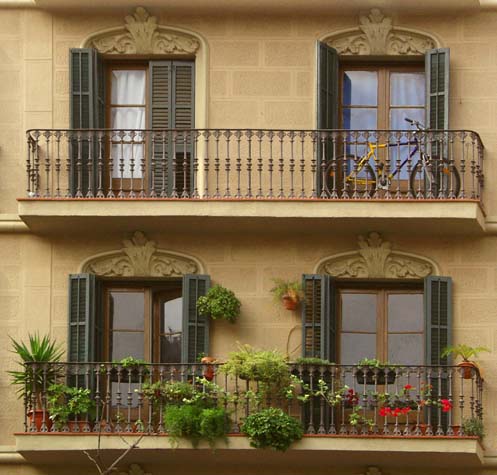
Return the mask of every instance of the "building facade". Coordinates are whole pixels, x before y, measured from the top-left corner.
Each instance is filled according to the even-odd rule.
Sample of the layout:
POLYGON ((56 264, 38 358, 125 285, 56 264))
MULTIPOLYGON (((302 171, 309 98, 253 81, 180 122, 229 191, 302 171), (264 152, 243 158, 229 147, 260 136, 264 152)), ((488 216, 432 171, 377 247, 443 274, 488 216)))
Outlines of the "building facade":
POLYGON ((6 371, 0 376, 2 400, 0 474, 99 473, 86 451, 100 455, 106 468, 139 439, 138 446, 116 465, 120 474, 158 474, 173 469, 197 474, 201 470, 296 473, 398 474, 431 473, 490 474, 497 470, 497 382, 492 373, 497 363, 497 197, 492 186, 497 169, 497 3, 465 0, 430 2, 273 2, 161 2, 153 0, 83 4, 72 0, 0 1, 0 163, 0 295, 3 311, 0 336, 5 370, 19 370, 9 337, 24 342, 31 333, 47 334, 64 348, 63 368, 35 367, 44 382, 20 401, 6 371), (208 354, 222 362, 242 344, 283 353, 293 363, 300 357, 321 359, 290 366, 302 383, 315 388, 319 378, 333 388, 335 376, 361 402, 358 423, 352 423, 355 400, 325 407, 325 399, 314 396, 308 401, 265 400, 263 405, 283 407, 303 424, 305 436, 284 454, 253 449, 239 431, 241 422, 253 409, 241 384, 216 373, 216 382, 243 396, 229 401, 233 435, 214 452, 206 445, 194 450, 183 440, 174 451, 141 388, 146 379, 192 381, 192 375, 206 375, 198 356, 208 354), (79 425, 56 430, 49 418, 47 392, 52 370, 71 387, 88 388, 98 409, 79 415, 79 425), (199 315, 195 301, 216 283, 232 290, 241 302, 240 318, 233 324, 199 315), (487 346, 468 378, 442 351, 447 345, 487 346), (302 283, 303 295, 296 310, 286 310, 271 294, 275 278, 302 283), (390 370, 374 368, 372 381, 357 379, 358 362, 367 357, 394 364, 390 370), (467 422, 484 420, 484 439, 464 432, 467 422), (121 361, 130 356, 155 365, 127 368, 121 361), (26 415, 35 408, 43 410, 41 426, 26 415), (393 375, 379 382, 379 370, 393 375))

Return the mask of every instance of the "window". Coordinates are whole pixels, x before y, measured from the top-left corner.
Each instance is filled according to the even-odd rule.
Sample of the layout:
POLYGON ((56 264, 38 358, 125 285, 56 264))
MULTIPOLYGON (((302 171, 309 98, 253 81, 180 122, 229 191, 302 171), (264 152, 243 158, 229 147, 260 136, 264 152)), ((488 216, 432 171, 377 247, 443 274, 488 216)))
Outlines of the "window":
POLYGON ((451 329, 451 279, 447 277, 427 277, 424 282, 337 281, 326 275, 304 275, 303 282, 305 297, 302 308, 303 348, 303 357, 318 357, 346 365, 354 364, 364 357, 374 358, 395 363, 413 365, 419 364, 436 365, 447 364, 447 359, 441 356, 442 349, 450 343, 451 329))
POLYGON ((177 363, 181 361, 181 350, 183 327, 183 313, 182 284, 181 280, 172 280, 160 284, 104 283, 103 288, 103 319, 105 332, 104 341, 104 352, 103 359, 107 361, 120 360, 127 356, 163 363, 177 363))
POLYGON ((129 133, 106 134, 90 133, 86 139, 79 141, 75 138, 71 154, 71 186, 73 194, 78 188, 84 197, 90 192, 94 197, 98 187, 107 195, 111 189, 114 194, 138 193, 143 190, 154 191, 155 195, 165 197, 188 194, 192 191, 193 141, 188 133, 177 137, 171 132, 161 134, 164 129, 194 129, 194 61, 186 59, 179 60, 157 59, 135 61, 123 56, 105 60, 95 49, 71 49, 70 91, 71 129, 123 129, 129 133), (136 133, 132 130, 154 129, 158 132, 136 133), (102 164, 97 159, 102 155, 111 158, 102 164))
POLYGON ((339 288, 337 293, 338 300, 337 305, 339 321, 339 356, 338 360, 341 364, 352 365, 362 358, 377 358, 382 361, 392 361, 399 364, 410 365, 424 365, 424 330, 423 289, 415 286, 402 288, 398 286, 384 287, 354 287, 349 285, 343 288, 339 288))
POLYGON ((123 280, 115 281, 103 280, 92 274, 76 274, 69 277, 69 361, 74 362, 99 361, 115 361, 130 356, 148 361, 165 363, 196 362, 199 353, 208 353, 208 318, 197 314, 196 304, 198 297, 206 293, 210 284, 210 276, 200 275, 186 275, 181 279, 166 279, 151 281, 123 280))

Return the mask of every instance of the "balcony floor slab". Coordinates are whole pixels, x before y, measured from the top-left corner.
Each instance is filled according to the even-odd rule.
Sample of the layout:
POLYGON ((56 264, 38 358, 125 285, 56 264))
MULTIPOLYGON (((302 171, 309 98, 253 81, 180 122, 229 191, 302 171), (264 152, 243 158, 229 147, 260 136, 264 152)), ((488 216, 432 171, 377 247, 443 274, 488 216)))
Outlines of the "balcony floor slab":
POLYGON ((125 231, 170 229, 172 225, 178 231, 202 230, 209 231, 273 231, 314 232, 331 230, 335 232, 366 232, 372 229, 381 232, 400 230, 415 234, 453 235, 458 234, 482 234, 485 228, 484 213, 478 200, 416 200, 408 201, 386 200, 240 200, 106 199, 18 199, 18 214, 32 231, 40 234, 61 233, 78 233, 90 229, 97 229, 102 232, 116 230, 125 231))

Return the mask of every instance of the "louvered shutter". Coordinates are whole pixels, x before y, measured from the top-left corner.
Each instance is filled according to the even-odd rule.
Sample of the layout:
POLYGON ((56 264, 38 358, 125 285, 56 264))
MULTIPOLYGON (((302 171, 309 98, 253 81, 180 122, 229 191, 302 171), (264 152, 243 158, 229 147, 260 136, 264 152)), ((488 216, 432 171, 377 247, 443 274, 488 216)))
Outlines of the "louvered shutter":
MULTIPOLYGON (((318 79, 317 90, 317 129, 339 129, 338 107, 339 83, 339 57, 337 51, 333 48, 321 42, 318 42, 317 75, 318 79)), ((321 166, 322 162, 331 160, 333 152, 333 145, 331 139, 326 139, 320 136, 317 146, 317 161, 318 167, 316 188, 319 195, 322 190, 321 184, 322 180, 321 166)))
MULTIPOLYGON (((449 399, 447 373, 444 371, 440 372, 437 366, 447 366, 450 362, 448 357, 442 357, 442 350, 451 344, 452 322, 452 281, 450 277, 429 276, 425 280, 424 296, 425 300, 425 317, 426 365, 436 367, 431 370, 430 383, 432 387, 432 398, 449 399)), ((427 408, 427 419, 430 421, 432 432, 443 436, 448 427, 448 418, 446 413, 441 412, 440 408, 427 408)))
POLYGON ((167 129, 191 129, 194 125, 194 62, 186 61, 151 61, 150 66, 149 83, 150 99, 150 111, 149 122, 155 131, 151 155, 150 178, 155 195, 160 196, 189 196, 192 188, 192 154, 193 141, 190 132, 165 133, 160 131, 167 129), (173 155, 176 159, 173 165, 173 155))
POLYGON ((324 275, 311 274, 309 275, 303 275, 303 282, 304 300, 302 306, 302 353, 303 357, 313 357, 320 358, 335 362, 337 357, 336 350, 336 341, 337 337, 336 330, 337 324, 336 319, 334 286, 330 276, 324 275))
POLYGON ((199 354, 208 354, 209 350, 209 316, 198 315, 196 304, 199 297, 206 294, 210 286, 210 277, 207 275, 185 275, 183 278, 183 327, 182 350, 182 363, 196 363, 199 354))
MULTIPOLYGON (((89 129, 105 127, 105 89, 104 70, 101 56, 95 49, 89 48, 70 49, 70 128, 75 129, 89 129)), ((70 145, 71 166, 70 181, 71 197, 93 197, 96 192, 96 176, 97 172, 96 161, 99 153, 97 140, 93 135, 82 132, 73 135, 70 145)))
POLYGON ((425 122, 428 129, 448 129, 449 125, 449 80, 450 58, 450 50, 447 48, 430 50, 426 52, 425 59, 426 91, 426 118, 425 122))
POLYGON ((69 320, 68 343, 68 358, 70 362, 82 362, 95 361, 95 315, 96 293, 96 283, 94 274, 83 273, 69 276, 69 320))

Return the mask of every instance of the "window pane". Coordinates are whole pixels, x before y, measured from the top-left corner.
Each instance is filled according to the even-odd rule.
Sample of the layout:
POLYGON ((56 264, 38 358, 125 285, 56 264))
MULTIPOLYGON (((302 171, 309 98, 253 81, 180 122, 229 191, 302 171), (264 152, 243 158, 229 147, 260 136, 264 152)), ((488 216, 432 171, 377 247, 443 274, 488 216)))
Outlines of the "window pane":
POLYGON ((114 292, 116 291, 110 293, 111 302, 110 309, 110 317, 113 330, 121 329, 134 330, 143 330, 144 326, 144 292, 114 292))
POLYGON ((112 361, 118 361, 128 356, 140 359, 144 359, 144 336, 143 332, 123 332, 115 331, 112 333, 111 350, 110 355, 112 361))
POLYGON ((376 358, 376 334, 361 334, 341 333, 340 352, 340 364, 349 365, 357 363, 360 359, 367 358, 376 358))
POLYGON ((415 130, 416 128, 405 120, 405 118, 408 118, 419 121, 424 126, 425 113, 424 109, 406 108, 399 109, 390 109, 390 129, 407 130, 415 130))
POLYGON ((181 361, 181 349, 182 327, 182 298, 177 298, 169 301, 163 302, 163 314, 161 320, 161 333, 166 335, 161 335, 160 341, 161 363, 177 363, 181 361))
POLYGON ((397 106, 400 105, 405 105, 420 106, 425 104, 425 78, 424 73, 407 73, 400 72, 390 74, 390 97, 391 105, 397 106))
POLYGON ((369 130, 377 128, 377 109, 359 108, 355 108, 353 109, 343 109, 343 113, 342 122, 344 129, 348 129, 369 130))
POLYGON ((144 70, 114 70, 112 73, 112 104, 121 105, 131 104, 140 105, 145 104, 146 78, 146 74, 144 70))
POLYGON ((388 361, 395 364, 414 365, 420 365, 424 364, 424 354, 423 335, 417 334, 388 334, 388 361))
POLYGON ((344 294, 341 295, 342 307, 342 331, 346 332, 349 331, 376 332, 377 320, 377 310, 376 306, 377 298, 376 294, 344 294))
POLYGON ((377 72, 373 71, 345 71, 343 78, 342 105, 348 105, 377 106, 377 97, 378 85, 377 72))
MULTIPOLYGON (((145 107, 122 107, 120 108, 112 108, 111 115, 111 128, 116 129, 145 129, 145 107)), ((130 141, 132 140, 131 136, 125 136, 121 139, 125 141, 130 141)), ((141 137, 134 137, 135 142, 143 138, 141 137)), ((120 140, 120 137, 116 136, 115 135, 114 140, 120 140)))
POLYGON ((423 294, 388 294, 388 332, 422 332, 424 327, 423 294))

